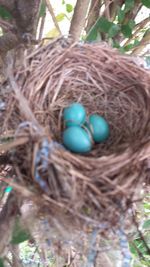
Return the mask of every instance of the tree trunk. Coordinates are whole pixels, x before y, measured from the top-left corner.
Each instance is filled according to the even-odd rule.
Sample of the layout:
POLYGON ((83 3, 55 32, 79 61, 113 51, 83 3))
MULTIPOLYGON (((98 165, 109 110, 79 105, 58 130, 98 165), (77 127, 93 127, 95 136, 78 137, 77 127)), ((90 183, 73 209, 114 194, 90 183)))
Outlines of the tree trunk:
POLYGON ((69 33, 72 37, 74 41, 78 41, 80 37, 85 25, 85 21, 89 6, 90 2, 90 0, 78 0, 76 4, 70 28, 69 33))

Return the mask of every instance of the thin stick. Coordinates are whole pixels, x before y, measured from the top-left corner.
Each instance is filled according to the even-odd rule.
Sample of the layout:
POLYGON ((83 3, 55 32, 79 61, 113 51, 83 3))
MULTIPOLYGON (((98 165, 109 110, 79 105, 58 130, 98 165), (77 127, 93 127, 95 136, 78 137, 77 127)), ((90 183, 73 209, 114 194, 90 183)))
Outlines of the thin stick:
POLYGON ((43 33, 45 23, 46 13, 45 13, 41 20, 41 22, 40 27, 38 40, 41 41, 43 33))
POLYGON ((7 72, 8 78, 13 90, 15 93, 16 99, 19 101, 20 109, 24 115, 25 115, 26 119, 30 121, 36 125, 38 125, 39 129, 41 128, 38 123, 35 117, 30 108, 27 100, 22 93, 18 85, 15 80, 15 78, 13 72, 13 60, 11 56, 11 55, 8 54, 8 59, 7 57, 8 63, 7 72))
POLYGON ((60 28, 55 16, 52 6, 49 0, 45 0, 46 5, 51 16, 53 21, 56 28, 60 34, 61 36, 62 34, 60 28))

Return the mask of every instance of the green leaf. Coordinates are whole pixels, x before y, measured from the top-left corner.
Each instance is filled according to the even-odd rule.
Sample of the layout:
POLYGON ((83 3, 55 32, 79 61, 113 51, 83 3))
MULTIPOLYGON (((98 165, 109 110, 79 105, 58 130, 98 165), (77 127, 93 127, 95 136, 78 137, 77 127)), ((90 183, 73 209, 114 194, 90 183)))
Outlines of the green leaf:
POLYGON ((150 219, 149 219, 145 221, 143 225, 143 229, 150 229, 150 219))
POLYGON ((65 13, 61 13, 57 15, 56 18, 57 22, 61 22, 63 19, 64 21, 65 15, 66 17, 65 13))
POLYGON ((66 4, 65 3, 65 0, 62 0, 62 5, 66 4))
POLYGON ((124 47, 119 47, 119 49, 120 53, 124 54, 125 52, 124 47))
POLYGON ((104 17, 100 17, 97 22, 96 24, 98 28, 100 31, 100 32, 107 33, 109 32, 110 28, 113 24, 113 23, 109 21, 104 17))
POLYGON ((130 38, 132 35, 132 30, 128 24, 124 25, 121 26, 121 31, 126 38, 130 38))
POLYGON ((134 28, 136 23, 135 22, 134 20, 129 20, 128 24, 131 29, 133 29, 134 28))
POLYGON ((118 18, 118 22, 121 23, 124 21, 125 16, 125 12, 123 9, 122 11, 120 7, 119 7, 117 16, 118 18))
POLYGON ((86 38, 86 41, 90 41, 88 42, 95 41, 97 38, 98 32, 97 27, 93 27, 93 29, 92 27, 86 38))
POLYGON ((111 38, 115 37, 118 33, 120 30, 120 26, 116 24, 113 24, 110 28, 108 32, 108 36, 111 38))
POLYGON ((138 46, 140 43, 140 41, 136 39, 134 41, 134 46, 138 46))
POLYGON ((124 47, 125 51, 127 52, 133 49, 134 45, 135 44, 129 44, 125 46, 124 47))
POLYGON ((15 225, 13 232, 12 237, 11 243, 14 244, 19 244, 25 241, 30 239, 31 237, 29 233, 26 229, 22 228, 22 226, 20 224, 19 219, 17 219, 15 225))
POLYGON ((129 246, 130 251, 133 255, 138 256, 138 252, 134 243, 135 242, 131 242, 130 241, 129 246))
POLYGON ((120 48, 120 43, 115 40, 113 40, 113 47, 116 48, 120 48))
MULTIPOLYGON (((131 253, 136 256, 139 256, 139 252, 144 256, 150 255, 149 254, 148 250, 147 252, 147 246, 146 248, 145 244, 142 239, 138 238, 134 240, 132 240, 134 241, 130 243, 129 246, 131 253)), ((145 242, 147 242, 146 238, 144 236, 145 242)))
POLYGON ((66 4, 66 10, 69 14, 70 13, 73 11, 73 6, 70 4, 66 4))
POLYGON ((124 9, 125 13, 126 13, 133 9, 134 8, 135 0, 126 0, 125 3, 125 8, 124 9))
POLYGON ((45 15, 46 11, 46 3, 45 5, 44 1, 42 1, 40 8, 39 16, 42 17, 45 15))
POLYGON ((149 210, 150 212, 150 203, 146 202, 143 204, 143 205, 145 209, 149 210))
POLYGON ((54 28, 50 30, 45 36, 47 38, 54 38, 58 37, 60 33, 59 32, 57 28, 54 28))
POLYGON ((142 4, 148 8, 150 8, 150 0, 141 0, 142 4))
POLYGON ((4 8, 1 6, 0 7, 0 17, 4 19, 11 19, 12 17, 10 13, 4 8))
POLYGON ((142 267, 149 267, 150 265, 150 260, 148 259, 146 259, 142 260, 141 258, 142 267))
POLYGON ((4 267, 3 260, 4 259, 0 258, 0 267, 4 267))
POLYGON ((133 43, 127 44, 129 45, 124 46, 125 51, 127 52, 131 50, 135 47, 139 45, 140 41, 136 39, 135 39, 133 43))

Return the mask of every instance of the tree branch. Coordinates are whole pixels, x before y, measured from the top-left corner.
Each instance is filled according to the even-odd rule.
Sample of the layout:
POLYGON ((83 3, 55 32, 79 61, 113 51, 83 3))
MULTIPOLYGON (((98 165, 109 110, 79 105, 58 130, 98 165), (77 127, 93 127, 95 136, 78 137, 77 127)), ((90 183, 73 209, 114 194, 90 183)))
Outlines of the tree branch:
POLYGON ((15 0, 13 11, 11 13, 14 18, 15 19, 18 30, 21 33, 26 33, 35 34, 35 28, 37 24, 36 22, 37 22, 39 10, 41 0, 27 0, 29 1, 23 0, 15 0))
POLYGON ((49 0, 45 0, 46 5, 51 16, 54 24, 56 28, 60 34, 61 36, 61 31, 58 23, 55 16, 52 6, 49 0))
POLYGON ((133 49, 132 53, 133 55, 137 55, 140 54, 147 44, 149 44, 150 40, 150 31, 146 33, 143 37, 141 41, 139 46, 133 49))
POLYGON ((91 3, 90 10, 88 15, 87 22, 86 32, 88 33, 91 28, 95 23, 99 17, 100 10, 101 4, 102 6, 101 0, 96 0, 98 1, 92 0, 91 3))
POLYGON ((139 23, 135 26, 135 31, 132 36, 132 37, 127 40, 124 45, 125 47, 127 45, 136 38, 138 34, 141 30, 142 29, 147 26, 149 25, 147 25, 149 22, 149 17, 145 19, 139 23))
POLYGON ((90 0, 78 0, 75 7, 73 17, 71 22, 70 31, 69 29, 69 34, 73 37, 74 41, 78 41, 83 30, 85 25, 85 21, 89 6, 90 2, 90 0))
POLYGON ((0 18, 0 26, 4 31, 8 31, 13 29, 14 27, 11 22, 10 24, 9 22, 5 20, 0 18))

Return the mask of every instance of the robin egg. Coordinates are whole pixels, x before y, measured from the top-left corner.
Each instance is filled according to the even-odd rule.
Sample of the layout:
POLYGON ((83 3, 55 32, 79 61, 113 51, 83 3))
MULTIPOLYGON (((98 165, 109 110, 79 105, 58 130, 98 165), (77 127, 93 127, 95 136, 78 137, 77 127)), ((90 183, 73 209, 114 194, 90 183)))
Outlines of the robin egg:
POLYGON ((103 117, 98 115, 99 114, 94 114, 89 116, 89 120, 86 124, 90 130, 93 137, 93 140, 97 143, 103 142, 106 141, 110 134, 110 130, 109 126, 107 122, 103 117))
POLYGON ((74 103, 72 104, 68 107, 64 109, 63 117, 65 122, 65 126, 67 127, 79 125, 85 124, 84 123, 86 119, 86 112, 84 106, 79 103, 74 103))
POLYGON ((64 131, 63 136, 63 143, 66 148, 71 151, 75 153, 84 153, 89 152, 92 148, 92 140, 90 134, 85 130, 79 126, 70 126, 64 131))

